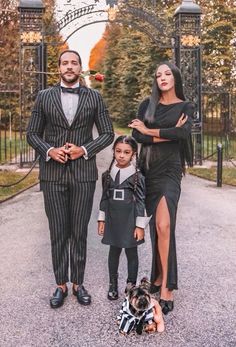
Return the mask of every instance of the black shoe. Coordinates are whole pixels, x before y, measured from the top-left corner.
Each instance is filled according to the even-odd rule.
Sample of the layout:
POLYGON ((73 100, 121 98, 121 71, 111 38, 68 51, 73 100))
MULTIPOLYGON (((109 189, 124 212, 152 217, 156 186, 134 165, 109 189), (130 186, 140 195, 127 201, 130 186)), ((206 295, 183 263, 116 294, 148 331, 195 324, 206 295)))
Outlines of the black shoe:
POLYGON ((65 293, 61 287, 58 287, 54 293, 52 298, 50 298, 50 304, 51 308, 58 308, 62 306, 64 302, 65 296, 66 298, 68 294, 68 290, 67 286, 66 289, 65 293))
POLYGON ((114 275, 116 276, 111 276, 110 279, 109 289, 108 291, 107 298, 110 300, 117 300, 118 298, 118 275, 114 275))
POLYGON ((159 285, 151 284, 150 291, 151 294, 154 294, 159 292, 161 288, 161 285, 159 285))
POLYGON ((78 302, 82 305, 90 305, 91 303, 91 296, 84 287, 83 285, 79 285, 76 291, 74 287, 73 288, 73 296, 74 294, 77 298, 78 302))
POLYGON ((159 302, 160 305, 162 310, 163 314, 167 315, 169 312, 173 310, 174 306, 174 302, 171 300, 166 300, 160 299, 159 302))

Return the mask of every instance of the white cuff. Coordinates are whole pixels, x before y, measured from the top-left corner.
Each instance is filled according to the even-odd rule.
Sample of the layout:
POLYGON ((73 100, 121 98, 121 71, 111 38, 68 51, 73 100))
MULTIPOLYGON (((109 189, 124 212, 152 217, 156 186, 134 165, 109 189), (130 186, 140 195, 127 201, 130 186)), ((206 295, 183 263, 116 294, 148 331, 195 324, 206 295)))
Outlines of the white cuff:
POLYGON ((152 217, 136 217, 136 227, 137 227, 145 229, 147 226, 151 218, 152 217))
POLYGON ((105 221, 105 212, 100 210, 99 209, 98 220, 99 221, 105 221))
POLYGON ((88 154, 86 148, 83 146, 80 147, 84 150, 85 154, 83 156, 85 160, 86 160, 90 159, 88 158, 88 154))
POLYGON ((50 147, 47 152, 46 155, 46 162, 48 162, 51 158, 48 154, 50 150, 54 148, 55 147, 50 147))

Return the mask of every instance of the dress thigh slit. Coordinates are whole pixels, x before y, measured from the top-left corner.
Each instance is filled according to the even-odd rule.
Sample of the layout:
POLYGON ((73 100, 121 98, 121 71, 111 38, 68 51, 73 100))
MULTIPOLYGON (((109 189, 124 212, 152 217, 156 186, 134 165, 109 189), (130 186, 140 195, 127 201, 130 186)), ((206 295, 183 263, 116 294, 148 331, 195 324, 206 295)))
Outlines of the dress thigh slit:
POLYGON ((157 278, 161 275, 161 270, 158 266, 160 263, 160 258, 158 250, 158 236, 156 226, 156 216, 157 208, 160 202, 163 197, 165 198, 169 213, 170 223, 170 236, 169 240, 168 263, 167 282, 166 286, 169 290, 178 289, 177 282, 177 264, 176 249, 175 232, 176 218, 177 206, 176 202, 170 198, 166 194, 162 194, 156 199, 155 204, 154 212, 151 219, 150 224, 150 232, 152 244, 152 255, 153 253, 152 261, 151 282, 154 283, 157 278))

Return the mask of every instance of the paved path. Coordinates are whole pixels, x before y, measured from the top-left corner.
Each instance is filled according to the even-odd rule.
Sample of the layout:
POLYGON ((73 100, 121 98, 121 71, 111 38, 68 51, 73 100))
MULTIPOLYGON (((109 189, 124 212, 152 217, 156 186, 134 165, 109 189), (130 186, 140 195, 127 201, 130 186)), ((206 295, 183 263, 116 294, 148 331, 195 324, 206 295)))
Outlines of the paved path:
MULTIPOLYGON (((0 269, 1 276, 0 307, 0 347, 52 346, 69 347, 97 347, 130 346, 142 347, 146 345, 152 347, 220 346, 225 347, 236 346, 236 298, 235 294, 236 276, 236 189, 231 187, 216 188, 215 184, 190 176, 183 179, 182 194, 178 212, 177 239, 179 270, 179 290, 175 296, 175 310, 165 318, 166 332, 162 334, 120 336, 115 322, 115 318, 121 304, 122 298, 115 302, 109 302, 106 298, 108 284, 107 263, 108 247, 101 244, 96 232, 96 220, 98 201, 101 193, 100 184, 97 185, 93 212, 89 228, 88 255, 85 284, 92 294, 93 302, 90 307, 81 307, 73 296, 69 295, 63 307, 57 310, 49 309, 49 298, 54 288, 54 278, 52 273, 48 227, 44 211, 42 195, 35 187, 0 206, 0 242, 1 246, 0 269)), ((140 276, 149 275, 151 252, 149 237, 147 232, 146 243, 139 248, 140 262, 140 276)), ((126 267, 125 257, 122 253, 119 282, 121 294, 125 287, 126 267)), ((110 149, 106 149, 99 157, 100 173, 106 169, 111 156, 110 149)))

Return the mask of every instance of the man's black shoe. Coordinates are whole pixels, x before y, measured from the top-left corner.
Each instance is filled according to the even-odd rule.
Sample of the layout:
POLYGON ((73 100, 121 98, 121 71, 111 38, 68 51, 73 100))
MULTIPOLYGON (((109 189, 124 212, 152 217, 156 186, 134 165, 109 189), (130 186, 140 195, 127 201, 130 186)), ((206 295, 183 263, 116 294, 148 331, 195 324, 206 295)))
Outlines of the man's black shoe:
POLYGON ((73 286, 73 293, 77 298, 78 302, 82 305, 90 305, 91 303, 91 298, 90 293, 89 295, 87 291, 82 284, 77 287, 77 291, 73 286))
POLYGON ((68 289, 66 286, 66 290, 67 291, 63 292, 63 289, 60 287, 59 286, 53 294, 53 296, 50 300, 50 304, 51 308, 58 308, 62 306, 64 302, 64 298, 67 297, 68 293, 68 289))

